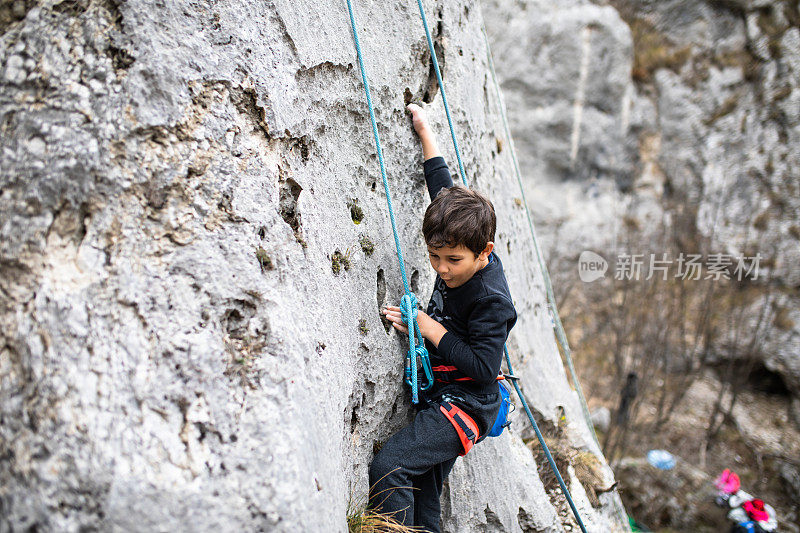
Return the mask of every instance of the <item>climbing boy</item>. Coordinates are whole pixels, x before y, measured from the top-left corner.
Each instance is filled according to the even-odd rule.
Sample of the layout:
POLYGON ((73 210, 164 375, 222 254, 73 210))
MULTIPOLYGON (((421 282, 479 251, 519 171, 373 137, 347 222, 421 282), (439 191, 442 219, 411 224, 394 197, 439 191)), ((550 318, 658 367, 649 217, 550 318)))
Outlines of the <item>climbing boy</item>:
MULTIPOLYGON (((443 484, 457 458, 486 436, 496 420, 501 403, 498 380, 505 341, 517 318, 501 262, 493 250, 496 217, 492 204, 480 193, 453 184, 448 168, 439 150, 423 109, 413 103, 406 108, 412 115, 413 125, 423 147, 424 173, 431 200, 423 219, 423 232, 432 266, 437 274, 432 295, 425 313, 418 311, 417 320, 428 351, 435 381, 430 389, 421 393, 414 421, 389 438, 370 464, 370 508, 390 515, 400 523, 434 533, 440 532, 440 498, 443 484)), ((408 334, 399 307, 389 306, 381 311, 399 332, 408 334)))

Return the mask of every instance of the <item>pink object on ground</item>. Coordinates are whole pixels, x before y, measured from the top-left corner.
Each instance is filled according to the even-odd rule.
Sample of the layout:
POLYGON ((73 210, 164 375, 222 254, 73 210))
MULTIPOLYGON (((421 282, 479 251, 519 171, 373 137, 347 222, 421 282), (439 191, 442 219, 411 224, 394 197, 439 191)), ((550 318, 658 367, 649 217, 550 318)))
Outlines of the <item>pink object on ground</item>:
POLYGON ((756 521, 763 521, 765 522, 769 520, 769 515, 765 509, 763 500, 756 499, 754 500, 748 501, 743 504, 742 507, 747 513, 750 518, 756 521))
POLYGON ((726 494, 735 494, 740 488, 740 480, 738 475, 726 468, 720 475, 715 482, 715 486, 726 494))

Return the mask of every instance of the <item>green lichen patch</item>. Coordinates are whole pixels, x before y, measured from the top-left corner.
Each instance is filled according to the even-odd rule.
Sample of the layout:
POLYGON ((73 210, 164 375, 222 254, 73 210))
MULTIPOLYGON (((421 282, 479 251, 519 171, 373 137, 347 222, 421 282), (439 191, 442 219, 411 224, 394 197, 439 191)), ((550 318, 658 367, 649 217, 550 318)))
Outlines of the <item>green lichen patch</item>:
POLYGON ((232 338, 226 335, 224 339, 225 346, 225 350, 228 356, 227 366, 224 372, 225 375, 239 380, 241 386, 247 386, 252 389, 256 388, 254 377, 255 370, 254 365, 266 346, 266 340, 245 335, 242 339, 232 338))
POLYGON ((356 224, 360 224, 364 220, 365 216, 362 208, 358 204, 358 199, 354 199, 348 204, 349 206, 352 220, 356 224))
POLYGON ((332 270, 334 274, 340 274, 342 270, 349 270, 351 266, 350 256, 350 252, 349 248, 345 253, 343 253, 337 249, 331 256, 332 264, 331 263, 332 270))
POLYGON ((360 245, 362 250, 367 257, 371 256, 374 252, 374 244, 370 238, 366 236, 362 235, 359 240, 360 245))
POLYGON ((273 270, 274 266, 271 258, 263 247, 260 246, 256 248, 256 257, 262 271, 269 270, 273 270))
POLYGON ((359 322, 359 330, 362 335, 366 335, 370 331, 369 330, 366 323, 366 319, 360 319, 359 322))

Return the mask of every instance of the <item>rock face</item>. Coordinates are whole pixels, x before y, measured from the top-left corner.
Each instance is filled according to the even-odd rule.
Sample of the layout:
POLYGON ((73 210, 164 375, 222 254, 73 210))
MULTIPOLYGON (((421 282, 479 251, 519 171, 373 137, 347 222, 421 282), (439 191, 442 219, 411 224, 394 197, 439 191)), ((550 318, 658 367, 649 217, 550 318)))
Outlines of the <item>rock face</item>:
MULTIPOLYGON (((0 384, 0 531, 155 530, 344 531, 348 500, 363 496, 373 448, 407 422, 410 407, 400 371, 406 342, 380 323, 379 305, 399 301, 402 289, 346 8, 342 2, 258 2, 71 0, 38 2, 18 0, 0 9, 0 144, 0 384)), ((488 72, 480 8, 471 1, 428 5, 470 182, 492 198, 498 215, 498 245, 520 317, 508 343, 534 408, 544 421, 559 422, 564 414, 572 447, 599 454, 565 377, 551 331, 542 282, 512 177, 511 162, 488 72)), ((357 14, 411 286, 424 300, 434 281, 421 235, 421 219, 428 200, 421 172, 421 151, 404 111, 405 95, 428 102, 444 148, 447 128, 418 15, 409 5, 359 2, 357 14)), ((546 492, 520 434, 526 424, 517 416, 517 429, 483 443, 456 465, 442 502, 445 531, 560 531, 567 522, 546 492)), ((590 531, 621 530, 615 493, 600 494, 600 508, 592 507, 579 482, 572 480, 573 494, 590 531)), ((614 477, 602 462, 608 486, 614 477)))

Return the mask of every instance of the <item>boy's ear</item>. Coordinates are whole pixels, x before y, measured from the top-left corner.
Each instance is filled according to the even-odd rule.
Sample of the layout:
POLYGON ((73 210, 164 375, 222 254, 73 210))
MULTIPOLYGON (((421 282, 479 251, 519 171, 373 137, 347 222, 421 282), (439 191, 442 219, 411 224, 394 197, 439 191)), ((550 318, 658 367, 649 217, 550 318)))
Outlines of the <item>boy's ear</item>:
POLYGON ((486 246, 484 249, 481 253, 481 255, 485 254, 488 258, 488 256, 493 250, 494 244, 492 241, 488 241, 486 246))

